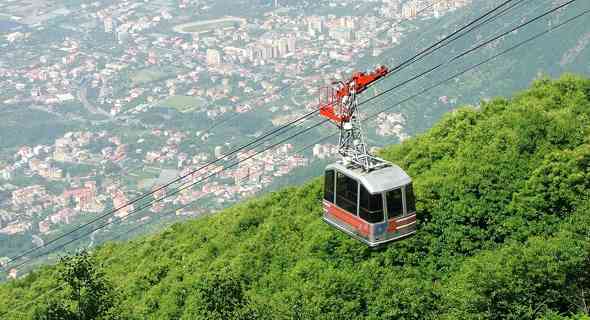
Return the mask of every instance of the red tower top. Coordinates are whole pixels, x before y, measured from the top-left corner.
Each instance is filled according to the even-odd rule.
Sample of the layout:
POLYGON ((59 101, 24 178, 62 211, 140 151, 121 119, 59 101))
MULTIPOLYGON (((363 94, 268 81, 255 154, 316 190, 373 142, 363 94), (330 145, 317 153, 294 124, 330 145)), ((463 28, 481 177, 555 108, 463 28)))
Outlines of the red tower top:
POLYGON ((320 115, 324 116, 339 125, 350 120, 352 110, 348 110, 344 100, 349 98, 353 94, 360 94, 372 83, 385 76, 391 71, 385 66, 381 66, 369 73, 359 72, 355 72, 350 79, 339 83, 341 84, 336 88, 329 87, 321 88, 319 100, 320 115))

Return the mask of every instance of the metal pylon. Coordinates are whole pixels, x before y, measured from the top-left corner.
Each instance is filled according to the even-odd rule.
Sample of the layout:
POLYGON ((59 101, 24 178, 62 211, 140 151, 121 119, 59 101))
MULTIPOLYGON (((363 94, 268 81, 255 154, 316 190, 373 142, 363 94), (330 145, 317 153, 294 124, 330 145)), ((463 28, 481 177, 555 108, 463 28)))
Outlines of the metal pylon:
POLYGON ((353 90, 348 97, 347 101, 343 101, 342 109, 349 114, 349 121, 341 123, 340 127, 339 144, 339 153, 342 155, 344 164, 352 163, 353 164, 362 167, 365 171, 369 171, 379 165, 380 161, 369 153, 365 141, 357 106, 358 104, 356 93, 353 90))

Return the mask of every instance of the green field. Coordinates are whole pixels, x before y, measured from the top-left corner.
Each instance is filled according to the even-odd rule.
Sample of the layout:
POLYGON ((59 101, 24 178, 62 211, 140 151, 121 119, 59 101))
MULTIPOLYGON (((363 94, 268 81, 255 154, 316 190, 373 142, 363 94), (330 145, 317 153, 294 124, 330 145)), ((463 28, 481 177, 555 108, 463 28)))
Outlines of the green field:
POLYGON ((168 73, 167 73, 163 71, 149 68, 147 69, 143 69, 138 71, 130 77, 134 85, 135 84, 142 84, 160 80, 168 76, 168 73))
POLYGON ((225 28, 234 27, 238 24, 234 21, 223 21, 219 22, 216 22, 208 23, 200 25, 189 26, 183 29, 184 31, 194 33, 207 32, 212 31, 216 29, 220 29, 225 28))
POLYGON ((176 95, 168 98, 160 103, 161 106, 173 108, 179 111, 184 113, 192 111, 203 104, 205 103, 204 99, 198 97, 184 96, 180 95, 176 95))
POLYGON ((174 28, 176 32, 185 33, 203 33, 213 31, 217 29, 223 29, 233 27, 239 27, 241 23, 245 23, 245 20, 238 18, 221 18, 223 19, 209 20, 189 23, 177 26, 174 28))
POLYGON ((137 183, 137 187, 142 190, 151 188, 154 183, 160 174, 160 169, 154 167, 146 166, 143 170, 134 172, 130 174, 126 177, 129 184, 137 183))

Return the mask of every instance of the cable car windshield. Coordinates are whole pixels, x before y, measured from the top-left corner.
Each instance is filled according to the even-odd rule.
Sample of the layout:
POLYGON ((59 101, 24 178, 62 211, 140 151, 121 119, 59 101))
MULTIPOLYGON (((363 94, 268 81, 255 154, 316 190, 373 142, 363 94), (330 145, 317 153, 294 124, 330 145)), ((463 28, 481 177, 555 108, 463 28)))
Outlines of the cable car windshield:
POLYGON ((387 202, 387 206, 389 219, 395 218, 399 217, 403 215, 403 203, 402 192, 401 187, 387 192, 386 198, 387 202))
POLYGON ((345 210, 353 214, 353 215, 357 215, 357 206, 358 186, 358 182, 342 173, 338 171, 337 175, 336 188, 336 205, 345 210))
POLYGON ((324 199, 328 201, 333 203, 334 201, 334 170, 329 170, 325 172, 324 195, 324 199))
POLYGON ((412 183, 408 184, 405 188, 406 204, 406 210, 408 214, 412 213, 416 211, 415 200, 412 183))
POLYGON ((362 184, 361 186, 360 200, 359 211, 359 216, 364 220, 370 223, 378 223, 384 221, 383 204, 382 195, 380 194, 371 195, 362 184))

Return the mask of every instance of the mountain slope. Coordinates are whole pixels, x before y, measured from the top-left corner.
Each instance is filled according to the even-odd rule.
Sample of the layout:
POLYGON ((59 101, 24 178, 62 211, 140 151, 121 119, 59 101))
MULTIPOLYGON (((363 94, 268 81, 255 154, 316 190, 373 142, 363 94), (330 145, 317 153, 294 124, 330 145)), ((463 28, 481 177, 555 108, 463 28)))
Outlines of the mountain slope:
MULTIPOLYGON (((556 81, 538 80, 531 88, 510 99, 497 98, 476 108, 467 107, 446 115, 437 125, 423 135, 383 151, 382 156, 399 164, 414 177, 419 217, 419 230, 416 236, 381 250, 373 251, 321 223, 321 181, 315 180, 301 187, 289 188, 236 206, 214 216, 172 226, 162 233, 122 244, 108 244, 97 250, 95 256, 118 293, 121 318, 154 319, 258 318, 271 319, 371 319, 482 318, 553 319, 587 312, 586 292, 590 289, 590 138, 590 80, 567 75, 556 81)), ((0 311, 6 311, 58 285, 56 274, 61 266, 45 268, 25 278, 0 286, 0 311)), ((20 315, 26 318, 45 307, 47 301, 64 299, 65 292, 57 291, 20 315)))

